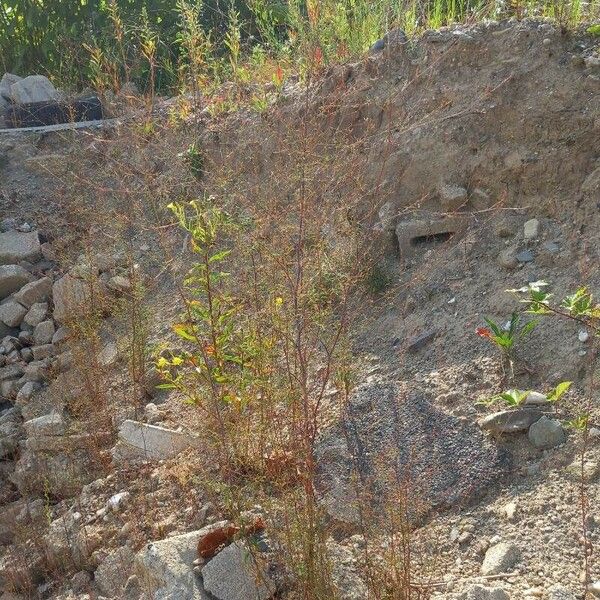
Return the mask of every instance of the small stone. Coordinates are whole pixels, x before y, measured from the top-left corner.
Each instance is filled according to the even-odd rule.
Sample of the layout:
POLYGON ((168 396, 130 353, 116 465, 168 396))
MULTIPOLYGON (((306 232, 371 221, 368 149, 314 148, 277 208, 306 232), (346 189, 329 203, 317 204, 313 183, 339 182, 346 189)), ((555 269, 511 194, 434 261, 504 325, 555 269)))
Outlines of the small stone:
POLYGON ((477 584, 472 586, 465 592, 459 596, 459 600, 510 600, 509 596, 502 588, 496 587, 490 588, 477 584))
POLYGON ((114 291, 118 293, 123 294, 127 293, 131 291, 132 287, 131 281, 127 277, 121 276, 113 276, 108 282, 108 287, 114 291))
POLYGON ((589 333, 585 330, 580 330, 578 334, 578 338, 580 342, 584 343, 588 341, 589 339, 589 333))
POLYGON ((51 343, 55 332, 55 328, 54 324, 52 320, 43 321, 36 326, 33 333, 34 343, 37 345, 42 345, 51 343))
POLYGON ((549 38, 544 38, 542 42, 543 46, 548 47, 552 44, 552 40, 549 38))
POLYGON ((4 304, 0 305, 0 320, 9 327, 18 327, 27 313, 27 309, 17 302, 9 301, 4 304))
POLYGON ((425 346, 432 340, 434 339, 437 334, 437 330, 432 329, 427 331, 412 338, 408 343, 407 347, 407 351, 414 353, 418 351, 425 346))
POLYGON ((507 504, 506 504, 503 510, 508 520, 512 522, 516 520, 517 513, 517 509, 518 507, 516 502, 511 502, 507 504))
POLYGON ((593 583, 588 587, 588 591, 593 595, 597 597, 600 597, 600 581, 597 581, 593 583))
POLYGON ((130 492, 124 491, 113 495, 109 499, 107 503, 107 508, 115 512, 124 507, 130 496, 130 492))
POLYGON ((547 395, 535 391, 531 391, 527 396, 524 403, 525 405, 538 406, 542 406, 548 404, 548 400, 547 395))
POLYGON ((504 268, 509 269, 515 269, 518 265, 518 261, 515 255, 516 248, 511 246, 512 247, 507 248, 500 252, 497 259, 498 264, 504 268))
POLYGON ((524 227, 524 240, 532 240, 537 238, 539 234, 540 222, 536 219, 532 219, 525 222, 524 227))
POLYGON ((487 551, 481 569, 482 575, 494 575, 510 571, 520 559, 520 551, 514 544, 503 542, 491 546, 487 551))
POLYGON ((530 426, 528 436, 529 441, 538 449, 549 449, 559 445, 565 442, 566 438, 564 430, 561 424, 558 420, 548 418, 544 416, 530 426))
POLYGON ((522 408, 519 409, 500 411, 487 416, 480 420, 479 424, 482 429, 490 431, 494 433, 515 433, 528 430, 530 426, 541 418, 543 414, 539 409, 533 408, 522 408))
POLYGON ((533 261, 534 260, 534 256, 532 251, 528 249, 526 249, 517 253, 515 257, 519 263, 528 263, 533 261))

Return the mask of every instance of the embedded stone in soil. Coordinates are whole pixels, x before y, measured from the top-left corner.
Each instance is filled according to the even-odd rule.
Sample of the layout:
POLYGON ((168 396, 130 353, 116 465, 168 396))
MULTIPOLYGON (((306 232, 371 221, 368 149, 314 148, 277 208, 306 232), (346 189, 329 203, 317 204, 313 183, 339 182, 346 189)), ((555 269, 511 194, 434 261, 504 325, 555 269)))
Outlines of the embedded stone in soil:
POLYGON ((506 476, 509 468, 509 457, 507 452, 499 448, 475 426, 441 411, 418 393, 403 394, 399 385, 392 383, 369 383, 356 389, 349 401, 346 413, 340 423, 325 431, 317 445, 316 454, 318 467, 317 485, 322 503, 332 518, 345 524, 357 524, 360 518, 385 518, 390 509, 403 511, 410 523, 416 525, 431 513, 470 503, 481 497, 501 478, 506 476))

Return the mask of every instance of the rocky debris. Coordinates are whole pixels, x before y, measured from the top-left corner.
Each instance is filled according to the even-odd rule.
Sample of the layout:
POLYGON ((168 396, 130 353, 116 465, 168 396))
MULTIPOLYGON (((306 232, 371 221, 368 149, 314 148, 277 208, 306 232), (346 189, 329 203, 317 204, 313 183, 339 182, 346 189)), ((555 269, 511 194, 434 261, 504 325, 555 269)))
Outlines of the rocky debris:
POLYGON ((501 542, 490 547, 487 551, 485 555, 481 570, 482 575, 495 575, 508 572, 514 567, 521 557, 519 549, 513 544, 505 542, 501 542))
POLYGON ((8 265, 0 265, 0 300, 3 300, 27 284, 32 281, 33 277, 27 270, 20 266, 15 264, 8 265))
POLYGON ((205 565, 201 570, 204 589, 218 600, 245 600, 250 599, 267 600, 273 596, 276 590, 275 586, 256 551, 251 551, 245 543, 237 541, 228 545, 205 565))
POLYGON ((530 426, 528 436, 531 443, 538 449, 549 449, 559 445, 565 442, 566 438, 564 430, 561 424, 558 420, 552 419, 544 416, 530 426))
POLYGON ((80 315, 85 308, 89 303, 91 296, 90 284, 82 279, 76 278, 71 275, 67 274, 54 283, 52 292, 54 303, 54 319, 61 323, 80 315))
POLYGON ((510 600, 509 596, 501 587, 486 587, 478 584, 471 587, 471 588, 459 596, 459 600, 510 600))
POLYGON ((33 338, 34 344, 38 346, 51 343, 55 332, 55 326, 53 321, 50 318, 49 320, 43 321, 36 325, 33 332, 33 338))
POLYGON ((435 338, 437 334, 437 330, 432 329, 415 336, 409 340, 406 348, 408 352, 416 353, 417 352, 424 347, 431 341, 435 338))
POLYGON ((42 258, 41 247, 37 231, 25 232, 20 232, 16 230, 10 230, 0 234, 0 265, 17 264, 23 261, 34 263, 38 261, 42 258))
POLYGON ((341 522, 356 523, 358 518, 357 492, 364 497, 367 512, 385 514, 385 503, 402 489, 409 489, 408 497, 419 500, 406 508, 411 521, 419 521, 433 509, 440 510, 472 501, 486 492, 508 469, 508 457, 484 437, 477 428, 441 411, 417 394, 405 395, 397 384, 379 382, 359 386, 352 395, 342 422, 323 433, 316 450, 318 469, 318 487, 322 502, 332 516, 341 522), (382 469, 383 465, 391 465, 389 472, 382 469))
POLYGON ((49 80, 48 78, 42 75, 32 75, 18 80, 11 84, 8 93, 11 102, 15 104, 24 104, 57 100, 60 98, 60 94, 49 80))
POLYGON ((206 528, 199 530, 150 543, 135 556, 135 569, 141 587, 144 592, 156 600, 174 600, 179 598, 193 600, 209 600, 209 596, 205 592, 199 579, 193 571, 194 563, 197 558, 197 548, 198 540, 209 530, 206 528))
POLYGON ((527 431, 532 424, 541 419, 544 414, 542 411, 536 408, 517 408, 519 409, 504 410, 489 415, 479 420, 479 425, 482 429, 496 434, 511 433, 515 433, 527 431))
POLYGON ((510 246, 499 253, 497 260, 498 264, 503 268, 511 270, 517 268, 519 262, 516 257, 517 248, 514 246, 510 246))
POLYGON ((44 302, 45 303, 38 303, 32 304, 24 318, 23 322, 32 327, 35 327, 43 321, 47 315, 48 311, 48 304, 44 302))
POLYGON ((535 257, 534 256, 533 252, 529 249, 525 249, 516 253, 515 257, 518 262, 521 263, 528 263, 533 261, 535 257))
POLYGON ((118 460, 125 460, 138 458, 159 460, 173 457, 196 444, 195 439, 183 432, 130 420, 126 420, 120 425, 117 444, 113 450, 113 457, 118 460))

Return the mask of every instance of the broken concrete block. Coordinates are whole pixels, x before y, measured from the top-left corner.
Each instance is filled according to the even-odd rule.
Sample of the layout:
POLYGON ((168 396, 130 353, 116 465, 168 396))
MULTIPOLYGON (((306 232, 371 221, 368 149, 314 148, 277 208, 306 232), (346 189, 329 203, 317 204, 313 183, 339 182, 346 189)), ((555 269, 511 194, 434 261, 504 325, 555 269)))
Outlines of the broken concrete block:
POLYGON ((26 261, 34 263, 41 259, 41 248, 37 231, 27 232, 20 232, 15 230, 11 230, 0 234, 0 265, 12 264, 16 264, 22 261, 26 261))
POLYGON ((196 442, 194 438, 182 432, 126 419, 121 425, 118 436, 118 442, 113 451, 113 456, 118 459, 136 458, 157 459, 155 460, 167 459, 175 456, 182 451, 194 446, 196 442))
POLYGON ((400 222, 396 227, 396 234, 398 241, 401 256, 407 257, 414 253, 419 247, 428 247, 437 243, 443 243, 455 237, 458 237, 465 233, 468 222, 466 218, 458 217, 449 217, 440 219, 436 218, 405 221, 400 222))

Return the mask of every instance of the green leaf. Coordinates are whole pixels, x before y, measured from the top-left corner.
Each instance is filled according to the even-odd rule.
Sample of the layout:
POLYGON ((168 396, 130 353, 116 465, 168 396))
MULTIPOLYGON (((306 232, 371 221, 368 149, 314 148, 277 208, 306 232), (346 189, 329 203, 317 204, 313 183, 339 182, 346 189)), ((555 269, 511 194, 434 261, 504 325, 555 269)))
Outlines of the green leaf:
POLYGON ((559 400, 570 388, 573 383, 572 381, 564 381, 559 383, 556 387, 547 394, 547 397, 550 402, 555 402, 559 400))

